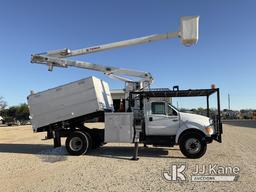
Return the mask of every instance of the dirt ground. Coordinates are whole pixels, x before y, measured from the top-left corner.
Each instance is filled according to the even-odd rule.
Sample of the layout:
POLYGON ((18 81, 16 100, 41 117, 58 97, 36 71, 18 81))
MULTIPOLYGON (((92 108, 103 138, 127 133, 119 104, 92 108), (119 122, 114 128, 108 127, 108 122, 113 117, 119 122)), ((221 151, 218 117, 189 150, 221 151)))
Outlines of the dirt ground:
POLYGON ((183 157, 178 147, 170 148, 145 148, 141 147, 139 151, 140 157, 139 161, 130 161, 133 150, 132 145, 128 144, 108 144, 84 156, 68 156, 64 147, 53 149, 51 140, 43 141, 45 133, 32 133, 31 126, 9 127, 0 127, 0 192, 19 191, 48 191, 133 191, 188 191, 192 190, 197 191, 256 191, 256 129, 224 125, 223 144, 215 143, 208 145, 207 153, 200 159, 188 159, 183 157), (220 166, 238 166, 240 170, 238 181, 234 182, 192 182, 190 176, 196 165, 211 165, 216 164, 220 166), (185 163, 188 167, 186 173, 188 181, 184 182, 177 182, 165 180, 162 175, 164 170, 169 170, 172 163, 185 163))

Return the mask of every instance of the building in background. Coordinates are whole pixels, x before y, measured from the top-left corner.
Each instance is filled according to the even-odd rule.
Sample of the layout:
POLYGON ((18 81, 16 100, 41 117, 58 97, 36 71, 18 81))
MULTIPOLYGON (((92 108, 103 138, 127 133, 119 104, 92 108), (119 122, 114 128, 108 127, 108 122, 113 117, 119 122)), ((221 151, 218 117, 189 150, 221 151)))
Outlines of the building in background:
POLYGON ((243 119, 256 119, 256 110, 248 109, 243 109, 241 110, 240 111, 240 118, 243 119))
POLYGON ((222 115, 223 119, 239 119, 240 117, 240 112, 238 111, 226 109, 225 108, 222 112, 222 115))
POLYGON ((109 91, 111 92, 111 96, 113 100, 114 109, 116 112, 119 111, 121 102, 122 101, 124 109, 125 107, 125 93, 123 89, 116 89, 109 91))
POLYGON ((4 120, 2 116, 0 116, 0 124, 4 124, 4 120))

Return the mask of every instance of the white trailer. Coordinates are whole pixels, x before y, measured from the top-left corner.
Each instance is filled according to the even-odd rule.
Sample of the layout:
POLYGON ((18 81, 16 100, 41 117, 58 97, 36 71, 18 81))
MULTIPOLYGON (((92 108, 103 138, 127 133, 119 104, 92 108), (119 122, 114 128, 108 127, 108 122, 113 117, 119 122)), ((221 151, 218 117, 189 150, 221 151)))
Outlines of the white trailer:
MULTIPOLYGON (((211 143, 214 139, 221 143, 222 126, 220 116, 219 89, 181 90, 153 90, 149 87, 153 80, 151 73, 95 64, 83 61, 76 61, 64 59, 70 57, 85 54, 121 47, 151 42, 164 39, 174 38, 179 37, 184 45, 189 46, 197 43, 198 37, 198 25, 199 17, 181 17, 181 21, 179 31, 153 35, 112 43, 75 50, 66 49, 50 51, 42 54, 33 54, 31 61, 33 63, 46 64, 49 71, 53 71, 53 67, 64 67, 66 68, 70 66, 103 72, 105 74, 112 78, 125 81, 125 99, 126 105, 125 112, 114 112, 94 113, 94 111, 99 111, 103 112, 105 108, 100 108, 99 102, 111 104, 110 97, 106 100, 102 99, 100 100, 96 93, 93 98, 94 108, 83 95, 79 95, 81 92, 80 88, 74 88, 72 93, 82 100, 80 105, 77 103, 76 98, 71 95, 65 95, 69 92, 63 92, 67 102, 58 97, 62 96, 55 93, 56 89, 46 92, 52 95, 46 95, 40 104, 36 105, 36 95, 29 96, 30 109, 32 120, 34 130, 47 131, 49 138, 54 138, 54 143, 55 147, 60 146, 60 136, 67 137, 66 142, 66 148, 69 153, 73 155, 79 155, 87 153, 91 149, 96 148, 106 143, 116 142, 119 143, 135 143, 135 151, 133 159, 137 160, 138 148, 138 143, 151 144, 154 146, 170 146, 179 145, 181 150, 184 155, 190 158, 199 158, 205 154, 208 143, 211 143), (168 103, 168 97, 188 97, 190 96, 205 96, 207 99, 208 117, 191 114, 186 114, 180 112, 168 103), (89 119, 104 116, 105 124, 105 129, 90 129, 84 126, 84 122, 89 119), (209 118, 209 96, 217 92, 218 114, 212 119, 209 118), (119 75, 132 76, 140 79, 135 81, 119 75), (73 107, 70 108, 64 105, 70 102, 79 108, 73 107), (46 109, 48 105, 54 115, 46 109), (48 111, 50 115, 40 115, 48 111), (54 103, 50 106, 46 103, 54 103), (42 105, 43 109, 38 109, 42 105)), ((109 94, 108 89, 101 89, 101 93, 105 95, 109 94)), ((92 89, 96 92, 99 86, 93 84, 92 89)), ((84 89, 84 94, 89 91, 84 89)))

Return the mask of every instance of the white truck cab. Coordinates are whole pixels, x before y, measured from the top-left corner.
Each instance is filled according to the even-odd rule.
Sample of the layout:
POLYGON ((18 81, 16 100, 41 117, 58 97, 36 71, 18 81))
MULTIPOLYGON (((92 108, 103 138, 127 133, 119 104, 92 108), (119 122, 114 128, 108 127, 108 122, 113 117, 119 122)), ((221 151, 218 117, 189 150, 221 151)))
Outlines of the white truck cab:
POLYGON ((212 125, 213 120, 207 117, 200 115, 188 113, 181 112, 176 108, 170 104, 166 98, 154 98, 154 101, 145 102, 145 108, 146 120, 145 119, 146 126, 146 135, 176 135, 175 140, 177 144, 179 136, 183 131, 189 129, 196 129, 203 132, 206 136, 210 136, 214 133, 214 129, 212 125))
POLYGON ((220 114, 220 106, 219 89, 211 88, 213 89, 175 90, 166 89, 163 91, 153 91, 149 90, 141 92, 130 92, 130 101, 133 97, 137 102, 137 110, 134 102, 130 105, 133 109, 135 121, 135 129, 141 125, 141 132, 139 129, 139 142, 146 144, 151 144, 154 146, 170 146, 179 145, 182 153, 189 158, 201 158, 205 153, 207 148, 207 144, 212 142, 214 140, 221 142, 222 126, 220 114), (196 97, 199 96, 205 96, 207 103, 207 116, 181 112, 176 108, 170 104, 170 97, 196 97), (217 107, 216 114, 211 114, 213 118, 210 118, 209 107, 209 96, 217 92, 217 107), (136 115, 137 111, 141 111, 142 115, 136 115), (141 123, 138 122, 142 119, 141 123))
POLYGON ((204 155, 206 151, 207 143, 207 138, 211 138, 214 132, 213 121, 208 117, 200 115, 180 112, 173 106, 169 103, 168 98, 164 97, 145 98, 144 101, 145 130, 144 142, 150 144, 156 145, 167 146, 180 145, 181 150, 184 155, 191 158, 198 158, 204 155), (158 143, 161 138, 162 142, 158 143))

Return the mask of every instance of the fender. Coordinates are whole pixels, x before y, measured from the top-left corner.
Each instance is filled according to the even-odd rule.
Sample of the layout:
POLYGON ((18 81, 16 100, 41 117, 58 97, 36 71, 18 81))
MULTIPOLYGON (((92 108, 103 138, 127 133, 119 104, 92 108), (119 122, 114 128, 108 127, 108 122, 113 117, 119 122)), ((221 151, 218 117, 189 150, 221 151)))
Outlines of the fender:
POLYGON ((201 124, 194 122, 188 121, 184 121, 186 122, 182 122, 180 123, 180 127, 177 131, 175 138, 175 143, 178 144, 178 141, 181 134, 185 131, 190 129, 192 129, 190 130, 195 129, 201 132, 205 135, 207 135, 207 134, 204 129, 204 125, 203 127, 201 124))

